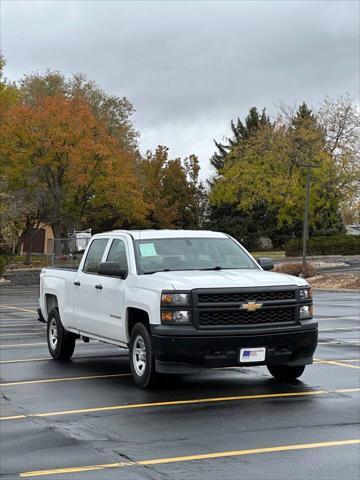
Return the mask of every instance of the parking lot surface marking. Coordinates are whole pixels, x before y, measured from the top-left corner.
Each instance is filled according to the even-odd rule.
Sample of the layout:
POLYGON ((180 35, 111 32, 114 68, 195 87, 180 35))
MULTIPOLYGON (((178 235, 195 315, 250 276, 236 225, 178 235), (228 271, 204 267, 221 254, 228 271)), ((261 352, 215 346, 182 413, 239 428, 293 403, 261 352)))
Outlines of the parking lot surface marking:
POLYGON ((240 450, 218 452, 175 457, 171 457, 137 461, 131 462, 119 462, 107 464, 60 468, 44 470, 32 471, 20 473, 20 477, 30 477, 74 473, 78 473, 88 471, 102 470, 112 468, 118 468, 132 466, 145 466, 166 464, 180 462, 196 461, 238 456, 259 454, 279 452, 295 451, 309 449, 317 448, 334 447, 360 444, 360 439, 350 439, 348 440, 332 441, 312 443, 308 443, 288 445, 240 450))
MULTIPOLYGON (((0 328, 14 328, 27 327, 40 328, 44 328, 44 326, 40 325, 36 325, 32 322, 20 324, 19 323, 11 324, 4 324, 0 322, 0 328)), ((9 321, 8 319, 7 321, 9 321)))
POLYGON ((38 312, 35 310, 31 310, 26 308, 22 308, 9 305, 0 305, 1 308, 10 309, 11 309, 15 310, 29 313, 33 313, 35 314, 38 312))
POLYGON ((18 347, 25 348, 35 346, 43 346, 48 344, 44 342, 40 342, 42 343, 28 343, 8 344, 4 344, 1 348, 0 346, 0 350, 6 350, 10 348, 11 347, 18 347))
POLYGON ((34 336, 38 335, 42 333, 44 333, 44 331, 36 331, 38 332, 26 333, 22 332, 12 333, 0 333, 0 337, 17 336, 27 336, 31 335, 34 336))
MULTIPOLYGON (((13 323, 15 325, 13 326, 18 325, 18 322, 23 321, 32 322, 28 324, 33 326, 34 322, 34 321, 38 322, 37 318, 31 317, 25 316, 27 317, 18 316, 20 317, 1 318, 0 319, 0 325, 2 325, 2 322, 9 321, 13 323)), ((16 312, 13 314, 16 315, 16 312)))
MULTIPOLYGON (((131 373, 123 373, 111 374, 105 373, 103 374, 82 376, 64 377, 60 377, 40 379, 28 380, 9 382, 0 383, 0 387, 28 385, 70 381, 83 380, 92 380, 131 376, 131 373)), ((359 362, 360 359, 346 359, 344 360, 315 360, 314 364, 327 364, 347 367, 360 369, 360 366, 349 365, 342 362, 359 362)), ((47 360, 51 361, 53 359, 49 358, 30 359, 29 361, 40 361, 47 360)), ((4 361, 0 363, 10 363, 13 361, 4 361)), ((23 360, 17 360, 20 361, 28 361, 25 359, 23 360)))
MULTIPOLYGON (((54 361, 53 360, 49 355, 48 357, 34 358, 19 359, 3 360, 0 361, 0 364, 27 363, 25 362, 52 361, 54 361)), ((74 360, 85 359, 95 359, 99 358, 103 359, 108 358, 120 357, 123 356, 118 354, 102 355, 100 356, 96 354, 92 355, 82 356, 74 356, 73 358, 74 360)), ((15 346, 22 346, 17 344, 16 344, 15 346)), ((47 345, 46 343, 43 345, 47 345)))
POLYGON ((73 377, 53 378, 48 379, 30 380, 26 381, 10 382, 0 383, 0 387, 12 386, 32 384, 38 384, 58 382, 63 382, 68 381, 101 379, 111 378, 118 377, 126 377, 132 375, 129 373, 122 373, 118 374, 102 374, 98 375, 78 376, 73 377))
MULTIPOLYGON (((177 400, 161 402, 137 403, 98 407, 93 407, 81 409, 36 413, 24 415, 16 415, 0 417, 0 421, 13 420, 36 417, 48 417, 69 415, 89 413, 103 412, 123 410, 148 408, 155 407, 166 407, 170 406, 215 403, 246 400, 253 400, 277 398, 302 397, 304 396, 327 395, 333 395, 339 393, 345 393, 344 390, 340 391, 336 390, 329 391, 325 390, 311 390, 307 391, 274 393, 221 397, 213 397, 194 399, 177 400)), ((360 392, 360 388, 355 388, 345 389, 349 392, 360 392)))
POLYGON ((359 356, 360 325, 358 296, 354 294, 315 292, 315 309, 319 327, 319 346, 314 359, 314 368, 309 366, 300 380, 289 384, 272 379, 265 366, 244 368, 240 364, 234 367, 208 370, 193 376, 188 375, 163 382, 148 391, 137 390, 129 377, 128 352, 103 344, 78 342, 71 362, 55 362, 47 351, 45 325, 37 320, 38 287, 1 287, 0 329, 1 357, 0 363, 4 421, 0 421, 1 441, 1 473, 6 478, 28 477, 59 480, 78 478, 82 480, 136 479, 162 476, 176 480, 187 478, 213 480, 243 477, 270 479, 276 474, 279 479, 296 478, 319 480, 334 478, 358 479, 360 369, 359 356), (347 442, 349 438, 357 443, 329 448, 319 448, 325 442, 347 442), (288 450, 293 444, 295 451, 281 451, 282 445, 288 450), (260 455, 245 456, 248 449, 260 455), (296 451, 296 445, 310 445, 296 451), (309 442, 320 444, 318 449, 309 442), (232 456, 231 451, 240 454, 232 456))
POLYGON ((337 388, 336 393, 346 393, 359 392, 360 390, 360 388, 358 387, 354 388, 346 388, 338 389, 337 388))
POLYGON ((1 359, 0 364, 6 364, 21 363, 34 362, 51 360, 50 357, 43 357, 41 358, 24 359, 6 360, 2 360, 1 359))
POLYGON ((360 362, 360 358, 352 359, 325 359, 317 358, 315 359, 314 360, 314 364, 318 364, 330 362, 334 361, 341 362, 360 362))
MULTIPOLYGON (((21 359, 1 360, 0 364, 8 364, 29 362, 48 361, 52 361, 52 358, 50 357, 32 358, 21 359)), ((100 359, 106 358, 117 357, 120 355, 104 355, 100 356, 96 355, 88 356, 74 356, 73 359, 87 359, 102 358, 100 359)), ((322 359, 314 359, 314 365, 323 363, 328 361, 332 361, 332 359, 322 359)), ((360 361, 359 357, 358 359, 344 359, 339 360, 334 358, 334 361, 347 362, 356 362, 360 361)), ((15 345, 18 346, 20 345, 15 345)), ((232 368, 234 367, 229 367, 232 368)))
POLYGON ((350 368, 356 369, 360 369, 360 366, 348 364, 344 363, 345 362, 330 360, 326 360, 328 361, 324 361, 321 363, 333 365, 350 368))
POLYGON ((360 330, 360 327, 335 327, 333 328, 319 329, 319 332, 328 332, 343 331, 347 332, 358 331, 360 330))

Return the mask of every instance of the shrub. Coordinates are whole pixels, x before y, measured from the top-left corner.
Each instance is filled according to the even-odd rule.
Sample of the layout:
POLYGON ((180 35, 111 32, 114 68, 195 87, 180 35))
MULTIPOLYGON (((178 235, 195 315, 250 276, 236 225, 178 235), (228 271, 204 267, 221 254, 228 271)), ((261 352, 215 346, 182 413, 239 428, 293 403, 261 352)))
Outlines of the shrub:
POLYGON ((287 263, 281 264, 275 266, 274 270, 275 272, 287 274, 297 276, 301 276, 305 278, 315 276, 317 271, 315 266, 311 263, 307 263, 304 269, 302 263, 287 263))
MULTIPOLYGON (((324 237, 313 237, 309 239, 308 244, 307 253, 310 255, 353 255, 360 254, 360 236, 354 236, 338 235, 340 236, 324 237)), ((286 256, 300 256, 302 253, 302 240, 298 239, 294 240, 291 240, 285 244, 285 252, 286 256)))

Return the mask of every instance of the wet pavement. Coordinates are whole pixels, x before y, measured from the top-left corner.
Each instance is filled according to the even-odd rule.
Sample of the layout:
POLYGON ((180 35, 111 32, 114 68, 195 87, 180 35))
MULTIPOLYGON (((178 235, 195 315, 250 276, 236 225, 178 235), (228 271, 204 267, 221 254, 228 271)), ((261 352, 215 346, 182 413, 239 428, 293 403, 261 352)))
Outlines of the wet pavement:
POLYGON ((307 367, 301 379, 291 384, 276 382, 268 373, 266 367, 231 368, 210 370, 194 375, 170 378, 152 390, 143 391, 135 387, 130 376, 127 352, 98 342, 78 342, 71 362, 56 362, 50 359, 47 349, 44 325, 37 321, 36 309, 38 293, 36 288, 2 286, 0 290, 0 361, 1 415, 0 424, 1 478, 79 479, 157 479, 161 480, 200 479, 212 480, 267 479, 358 479, 360 470, 360 293, 315 292, 315 312, 319 322, 320 336, 315 363, 307 367))

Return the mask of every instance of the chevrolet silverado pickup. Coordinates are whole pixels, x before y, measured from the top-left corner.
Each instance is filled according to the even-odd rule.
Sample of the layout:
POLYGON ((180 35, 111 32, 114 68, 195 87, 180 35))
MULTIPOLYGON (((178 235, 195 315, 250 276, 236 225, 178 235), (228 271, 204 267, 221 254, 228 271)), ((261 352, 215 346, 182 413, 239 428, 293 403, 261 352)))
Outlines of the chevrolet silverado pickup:
POLYGON ((271 259, 263 258, 256 260, 234 239, 227 234, 209 231, 171 230, 145 230, 133 231, 118 230, 94 235, 86 248, 78 269, 43 268, 40 279, 40 311, 47 324, 47 341, 50 354, 56 360, 71 359, 77 339, 93 339, 129 349, 130 366, 134 381, 139 387, 146 388, 161 374, 189 373, 201 368, 266 365, 271 375, 284 381, 296 379, 312 361, 318 338, 318 324, 313 318, 312 295, 308 283, 301 278, 269 271, 274 267, 271 259))

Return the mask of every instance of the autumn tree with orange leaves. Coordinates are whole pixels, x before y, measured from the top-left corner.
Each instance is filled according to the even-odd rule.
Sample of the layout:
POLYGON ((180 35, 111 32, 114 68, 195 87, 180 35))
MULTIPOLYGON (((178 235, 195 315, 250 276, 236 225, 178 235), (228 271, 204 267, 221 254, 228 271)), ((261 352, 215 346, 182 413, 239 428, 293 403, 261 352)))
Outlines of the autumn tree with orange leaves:
POLYGON ((33 224, 24 225, 30 232, 40 220, 52 226, 55 238, 59 238, 63 230, 69 225, 80 227, 87 224, 87 213, 99 206, 109 205, 115 209, 124 222, 140 222, 146 213, 135 169, 135 160, 133 154, 123 148, 117 138, 110 135, 104 123, 95 117, 88 104, 82 98, 68 98, 58 95, 39 98, 34 104, 30 105, 24 102, 14 106, 7 111, 3 119, 0 140, 2 147, 1 161, 2 177, 7 193, 15 200, 26 192, 28 197, 23 204, 32 205, 33 224))

